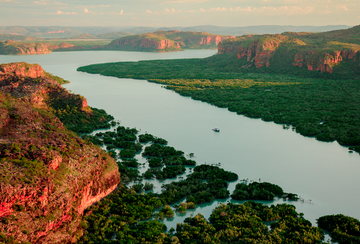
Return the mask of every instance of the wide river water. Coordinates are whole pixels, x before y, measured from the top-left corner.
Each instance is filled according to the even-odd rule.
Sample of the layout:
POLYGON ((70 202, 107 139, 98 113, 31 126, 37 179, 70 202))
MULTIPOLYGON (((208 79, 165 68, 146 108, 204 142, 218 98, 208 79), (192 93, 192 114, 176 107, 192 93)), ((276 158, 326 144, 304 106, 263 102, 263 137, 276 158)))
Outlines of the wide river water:
MULTIPOLYGON (((290 130, 284 130, 281 125, 254 119, 247 118, 217 107, 179 95, 158 85, 144 80, 122 79, 89 74, 75 71, 80 66, 97 63, 159 59, 200 58, 214 55, 217 50, 189 50, 184 52, 154 53, 105 51, 58 52, 46 55, 20 56, 0 56, 0 63, 21 62, 38 63, 47 71, 72 82, 64 87, 87 98, 89 106, 104 109, 124 126, 133 127, 168 140, 170 145, 186 153, 194 153, 198 164, 206 163, 210 164, 221 162, 221 168, 238 173, 240 179, 259 180, 278 184, 287 192, 295 193, 302 197, 305 201, 289 202, 296 206, 298 212, 303 212, 306 218, 316 225, 316 219, 324 215, 341 213, 360 219, 360 195, 358 190, 360 185, 360 158, 358 154, 348 152, 347 148, 341 146, 337 143, 326 143, 302 136, 290 130), (218 126, 222 132, 216 133, 211 130, 218 126)), ((195 210, 182 215, 178 213, 174 219, 165 221, 168 227, 176 227, 176 222, 182 222, 184 218, 199 212, 208 217, 214 207, 222 202, 216 200, 213 204, 202 205, 195 210)), ((154 181, 157 191, 159 191, 161 182, 154 181)), ((230 191, 234 190, 235 182, 228 187, 230 191)), ((267 203, 284 203, 281 199, 267 203)))

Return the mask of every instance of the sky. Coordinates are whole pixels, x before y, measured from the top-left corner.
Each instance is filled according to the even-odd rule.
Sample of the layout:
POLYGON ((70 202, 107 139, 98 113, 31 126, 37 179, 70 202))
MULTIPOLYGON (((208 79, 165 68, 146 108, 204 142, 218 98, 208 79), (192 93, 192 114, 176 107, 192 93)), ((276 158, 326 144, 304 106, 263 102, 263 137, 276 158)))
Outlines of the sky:
POLYGON ((227 26, 276 25, 313 25, 317 26, 330 25, 347 25, 352 26, 360 24, 360 0, 220 0, 101 0, 0 0, 0 26, 137 26, 160 27, 208 25, 227 26))

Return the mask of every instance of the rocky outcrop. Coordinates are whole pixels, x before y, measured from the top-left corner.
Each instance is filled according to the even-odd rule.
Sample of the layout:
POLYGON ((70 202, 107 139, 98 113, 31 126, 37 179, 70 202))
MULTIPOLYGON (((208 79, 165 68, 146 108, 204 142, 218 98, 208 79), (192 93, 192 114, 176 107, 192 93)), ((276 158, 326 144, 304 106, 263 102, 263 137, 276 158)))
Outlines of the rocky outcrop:
POLYGON ((206 36, 201 38, 198 43, 200 45, 209 45, 213 44, 217 45, 222 41, 231 38, 236 38, 233 36, 228 36, 216 35, 214 36, 206 36))
POLYGON ((113 41, 110 45, 111 47, 126 46, 138 47, 140 48, 151 49, 162 50, 168 48, 173 48, 180 49, 180 45, 170 40, 153 40, 146 38, 135 39, 131 38, 124 38, 119 40, 113 41))
POLYGON ((47 77, 40 66, 21 63, 14 63, 0 66, 0 81, 0 234, 8 238, 13 238, 18 242, 43 243, 70 243, 76 241, 77 236, 81 235, 80 223, 84 209, 106 196, 115 189, 120 181, 117 165, 113 159, 99 148, 81 139, 75 134, 67 130, 63 125, 51 112, 48 105, 49 99, 56 97, 63 100, 72 99, 87 107, 87 103, 80 96, 69 93, 56 82, 47 77), (19 70, 21 74, 16 75, 19 70))
POLYGON ((84 109, 88 108, 87 101, 84 97, 70 93, 56 81, 48 77, 39 64, 29 64, 22 62, 24 63, 13 63, 0 65, 0 91, 22 100, 23 101, 28 102, 36 106, 47 106, 45 101, 49 95, 53 96, 55 95, 59 97, 59 99, 69 100, 73 100, 80 108, 84 109))
POLYGON ((23 77, 36 78, 40 77, 44 75, 44 71, 40 65, 32 65, 25 63, 12 63, 10 64, 0 64, 0 79, 1 81, 7 79, 12 76, 13 77, 19 77, 19 78, 23 77))
POLYGON ((222 41, 230 38, 234 38, 234 36, 213 35, 208 33, 202 32, 182 32, 175 30, 170 31, 158 31, 153 33, 149 33, 138 35, 128 36, 112 41, 107 47, 111 49, 129 50, 154 51, 174 51, 191 48, 213 48, 222 41))
POLYGON ((356 61, 356 58, 360 51, 351 49, 347 49, 340 51, 334 51, 330 53, 325 51, 325 52, 316 53, 315 51, 303 53, 299 53, 295 55, 293 65, 300 67, 306 66, 309 71, 318 71, 330 73, 333 73, 333 66, 345 60, 351 60, 356 61))
POLYGON ((62 49, 74 48, 73 44, 66 43, 62 43, 58 45, 56 45, 48 43, 30 43, 18 42, 10 41, 6 41, 4 42, 0 42, 0 54, 11 55, 27 55, 44 54, 48 54, 52 52, 53 50, 62 49))
MULTIPOLYGON (((343 43, 332 40, 324 41, 324 36, 321 36, 322 41, 316 41, 321 44, 313 45, 314 39, 320 38, 318 34, 308 33, 286 33, 274 35, 247 35, 239 37, 235 39, 230 39, 220 42, 218 46, 218 54, 230 54, 235 55, 239 59, 245 59, 250 65, 245 65, 241 68, 247 68, 253 66, 257 68, 266 67, 270 67, 272 62, 282 63, 281 57, 286 58, 290 57, 294 62, 283 64, 291 66, 305 67, 310 71, 319 71, 329 73, 333 73, 333 67, 337 64, 345 60, 352 60, 356 61, 360 50, 360 45, 349 43, 343 43), (273 58, 276 53, 279 52, 280 46, 282 49, 281 55, 277 55, 277 60, 273 58), (306 42, 308 42, 312 45, 309 48, 306 42)), ((353 38, 348 40, 360 43, 360 38, 357 39, 353 38)), ((333 37, 335 33, 331 32, 329 35, 333 37)))
POLYGON ((221 42, 218 46, 218 54, 232 53, 236 53, 238 59, 246 58, 248 62, 253 62, 256 68, 259 68, 264 66, 269 67, 270 65, 270 60, 278 47, 285 41, 289 38, 279 35, 265 35, 260 37, 251 35, 245 36, 241 38, 239 42, 231 42, 232 40, 228 41, 233 45, 223 45, 221 42), (247 42, 250 40, 250 43, 247 42))

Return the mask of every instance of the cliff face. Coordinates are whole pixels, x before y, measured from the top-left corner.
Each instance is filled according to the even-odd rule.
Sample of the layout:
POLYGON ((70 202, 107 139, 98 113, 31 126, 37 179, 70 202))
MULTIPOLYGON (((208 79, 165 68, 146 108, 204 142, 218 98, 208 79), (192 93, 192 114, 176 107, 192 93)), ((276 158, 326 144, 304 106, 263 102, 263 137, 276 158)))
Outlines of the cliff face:
MULTIPOLYGON (((347 37, 340 34, 345 31, 334 31, 327 33, 313 34, 315 33, 286 33, 274 35, 249 35, 223 41, 218 46, 218 54, 231 54, 236 55, 238 59, 245 59, 250 64, 242 66, 245 68, 254 65, 257 69, 264 66, 269 67, 275 62, 282 63, 281 57, 286 58, 290 57, 293 62, 284 64, 286 66, 290 65, 300 67, 306 67, 310 71, 318 71, 332 73, 334 66, 345 60, 349 60, 358 61, 358 57, 360 49, 360 36, 350 36, 347 40, 347 37), (341 42, 336 39, 337 36, 342 37, 341 42), (276 58, 274 56, 279 53, 276 58)), ((349 29, 351 34, 354 31, 349 29)), ((355 29, 360 29, 356 26, 355 29)))
POLYGON ((40 66, 21 63, 15 63, 0 66, 0 195, 0 234, 9 237, 14 237, 16 241, 35 243, 67 243, 74 242, 77 236, 81 234, 79 226, 84 209, 107 195, 116 188, 120 180, 117 165, 113 159, 97 147, 80 139, 75 133, 68 131, 52 113, 48 105, 50 99, 72 99, 80 103, 87 112, 91 113, 91 109, 87 107, 86 100, 77 95, 70 94, 55 81, 47 77, 40 66))
POLYGON ((336 51, 321 53, 320 54, 315 52, 300 53, 295 55, 293 65, 299 67, 306 66, 308 70, 313 71, 319 71, 324 72, 333 73, 333 66, 345 60, 351 60, 356 61, 359 51, 357 50, 347 49, 349 50, 336 51))
POLYGON ((159 31, 152 33, 141 34, 141 35, 128 36, 112 41, 108 46, 108 48, 112 48, 126 50, 158 51, 162 51, 167 50, 173 51, 182 50, 181 48, 189 49, 190 48, 215 48, 217 44, 224 40, 231 38, 235 38, 233 36, 213 35, 208 33, 200 32, 182 32, 174 30, 175 31, 159 31))
POLYGON ((171 48, 180 49, 180 48, 179 44, 174 42, 170 40, 154 40, 146 38, 132 39, 134 38, 128 38, 124 37, 126 38, 119 39, 112 42, 108 45, 111 47, 129 46, 148 49, 162 50, 167 48, 171 48))
POLYGON ((236 38, 232 36, 230 37, 225 36, 221 36, 217 35, 219 36, 206 36, 201 38, 198 44, 201 45, 208 45, 212 44, 219 45, 217 44, 224 40, 231 38, 236 38))
POLYGON ((65 49, 74 47, 74 45, 66 43, 62 43, 58 45, 55 45, 47 43, 30 43, 16 42, 9 40, 4 42, 0 42, 0 54, 9 55, 28 55, 43 54, 47 54, 51 53, 52 50, 61 49, 65 49))

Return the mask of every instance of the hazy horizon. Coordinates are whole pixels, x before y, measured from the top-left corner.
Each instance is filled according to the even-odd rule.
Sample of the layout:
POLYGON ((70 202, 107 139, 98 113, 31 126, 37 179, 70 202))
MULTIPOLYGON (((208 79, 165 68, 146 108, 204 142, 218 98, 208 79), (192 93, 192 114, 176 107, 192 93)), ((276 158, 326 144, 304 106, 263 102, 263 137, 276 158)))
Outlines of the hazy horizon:
POLYGON ((82 26, 117 27, 135 27, 139 26, 150 27, 177 27, 209 25, 232 27, 238 27, 268 25, 299 26, 316 26, 339 25, 355 26, 360 24, 360 9, 358 0, 319 0, 315 2, 308 0, 225 0, 221 1, 207 0, 124 0, 120 3, 116 0, 107 0, 99 1, 91 0, 87 1, 73 0, 39 0, 35 1, 15 0, 0 0, 0 18, 1 26, 59 26, 78 27, 82 26))

